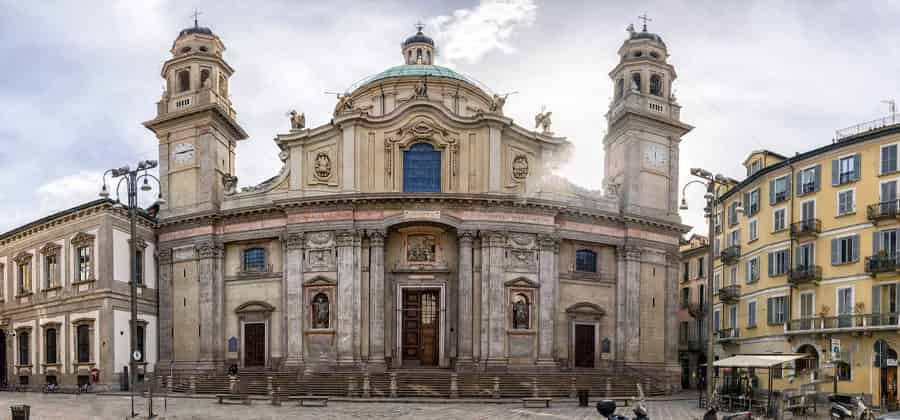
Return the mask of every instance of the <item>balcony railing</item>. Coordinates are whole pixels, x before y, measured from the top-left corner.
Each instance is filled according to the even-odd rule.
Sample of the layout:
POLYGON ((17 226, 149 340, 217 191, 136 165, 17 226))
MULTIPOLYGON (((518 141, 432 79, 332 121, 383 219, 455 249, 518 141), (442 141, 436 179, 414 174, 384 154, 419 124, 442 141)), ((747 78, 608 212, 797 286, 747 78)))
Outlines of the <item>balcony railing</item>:
POLYGON ((733 302, 739 300, 740 296, 740 285, 730 285, 719 289, 719 297, 720 301, 725 302, 733 302))
POLYGON ((898 267, 898 259, 896 255, 886 254, 881 254, 865 258, 865 271, 873 276, 879 273, 892 272, 896 271, 898 267))
POLYGON ((817 185, 813 182, 808 182, 800 185, 799 190, 800 188, 800 194, 802 195, 811 193, 815 192, 816 186, 817 185))
POLYGON ((697 319, 701 318, 705 315, 706 311, 706 306, 699 303, 691 303, 688 307, 688 311, 691 316, 697 319))
POLYGON ((813 332, 832 332, 873 330, 896 329, 900 328, 900 314, 896 313, 873 313, 871 314, 847 314, 835 316, 821 317, 810 317, 791 320, 785 324, 785 332, 791 334, 799 334, 813 332))
POLYGON ((719 341, 726 341, 734 339, 739 338, 739 328, 724 328, 726 329, 721 329, 717 331, 719 341))
POLYGON ((870 121, 857 124, 853 126, 837 130, 835 133, 835 141, 840 141, 843 139, 870 131, 876 130, 896 124, 898 121, 898 116, 896 113, 892 113, 891 115, 870 121))
POLYGON ((878 203, 867 206, 867 217, 869 220, 876 221, 896 218, 900 212, 900 200, 892 200, 878 203))
POLYGON ((806 219, 791 224, 791 235, 794 237, 817 236, 821 231, 821 221, 818 219, 806 219))
POLYGON ((740 257, 740 245, 733 245, 726 248, 721 252, 720 256, 724 264, 729 264, 736 263, 740 257))
POLYGON ((822 278, 822 270, 820 266, 816 265, 808 265, 806 266, 798 266, 791 270, 788 276, 789 282, 796 286, 809 283, 813 283, 817 284, 822 278))

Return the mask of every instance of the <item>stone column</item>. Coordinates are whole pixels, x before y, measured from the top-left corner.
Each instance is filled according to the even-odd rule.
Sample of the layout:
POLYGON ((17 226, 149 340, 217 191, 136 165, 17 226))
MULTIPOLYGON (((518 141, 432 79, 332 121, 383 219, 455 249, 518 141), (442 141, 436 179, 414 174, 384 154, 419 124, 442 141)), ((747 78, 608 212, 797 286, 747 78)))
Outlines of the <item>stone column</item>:
POLYGON ((501 233, 494 232, 487 235, 487 245, 489 260, 484 262, 488 265, 488 280, 482 284, 488 288, 483 292, 489 296, 487 308, 483 308, 488 314, 488 349, 487 366, 506 366, 507 362, 505 347, 506 332, 505 301, 505 288, 503 283, 504 265, 504 252, 506 244, 506 236, 501 233))
MULTIPOLYGON (((625 326, 626 314, 626 271, 625 246, 617 246, 616 251, 617 273, 616 277, 615 324, 615 360, 618 362, 624 361, 626 349, 625 344, 627 331, 625 326)), ((570 348, 574 343, 571 339, 568 344, 570 348)), ((570 349, 570 354, 574 354, 570 349)), ((570 366, 572 361, 570 359, 570 366)))
POLYGON ((287 348, 286 365, 295 367, 303 364, 303 340, 304 336, 303 325, 305 303, 303 299, 302 281, 303 275, 303 248, 305 237, 303 233, 293 233, 288 235, 285 241, 285 265, 286 269, 285 278, 285 288, 286 302, 285 309, 287 321, 287 348))
POLYGON ((224 282, 225 258, 224 245, 216 244, 216 254, 213 259, 213 327, 214 331, 212 339, 212 350, 213 360, 218 361, 224 361, 227 343, 225 336, 225 314, 224 310, 225 306, 225 287, 224 282))
POLYGON ((678 329, 679 321, 676 315, 678 310, 677 304, 678 298, 678 277, 681 260, 679 252, 671 252, 666 254, 666 258, 665 297, 665 317, 666 321, 665 330, 665 361, 668 363, 678 363, 678 329))
POLYGON ((540 286, 539 293, 540 299, 539 310, 539 348, 537 364, 548 366, 556 366, 554 350, 555 330, 558 302, 558 278, 557 265, 559 246, 557 237, 542 234, 538 239, 539 251, 539 282, 540 286))
POLYGON ((158 260, 159 270, 158 275, 159 325, 158 331, 159 353, 158 359, 160 364, 170 363, 174 360, 172 336, 173 327, 172 286, 173 273, 172 256, 172 249, 165 248, 158 251, 158 260))
POLYGON ((384 316, 385 312, 384 301, 384 251, 385 231, 368 231, 370 260, 369 267, 369 276, 370 282, 369 293, 370 319, 369 334, 369 362, 374 370, 385 370, 385 325, 384 316))
POLYGON ((457 362, 457 366, 471 365, 473 358, 473 316, 473 253, 472 246, 475 233, 471 231, 461 231, 458 236, 459 245, 458 292, 458 344, 459 350, 457 362))
POLYGON ((353 364, 355 351, 354 342, 354 331, 358 328, 354 324, 355 317, 354 312, 358 309, 354 307, 356 300, 354 294, 356 290, 355 281, 358 277, 355 260, 355 249, 359 242, 358 232, 354 231, 340 231, 335 236, 337 251, 337 359, 339 364, 353 364))
POLYGON ((198 282, 200 341, 200 347, 199 356, 201 361, 212 362, 215 358, 216 313, 215 302, 217 295, 215 291, 216 271, 217 267, 216 260, 222 252, 221 246, 210 241, 197 245, 198 263, 198 282))
POLYGON ((640 360, 640 345, 641 341, 640 316, 641 260, 641 249, 633 247, 626 247, 625 252, 625 269, 626 273, 625 278, 626 293, 625 302, 625 361, 640 360))

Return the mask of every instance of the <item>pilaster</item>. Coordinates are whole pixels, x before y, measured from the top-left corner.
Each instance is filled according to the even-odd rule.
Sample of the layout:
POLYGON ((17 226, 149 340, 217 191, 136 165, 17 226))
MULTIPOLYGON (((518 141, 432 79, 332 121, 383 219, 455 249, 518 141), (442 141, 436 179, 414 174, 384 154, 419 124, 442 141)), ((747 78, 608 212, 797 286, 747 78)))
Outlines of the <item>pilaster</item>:
POLYGON ((469 231, 461 231, 458 236, 459 249, 458 288, 458 333, 459 353, 457 361, 457 367, 465 367, 472 364, 473 358, 473 252, 472 248, 475 232, 469 231))
POLYGON ((215 288, 217 266, 216 261, 223 252, 221 245, 209 241, 197 245, 197 252, 199 260, 198 279, 200 342, 200 360, 210 362, 215 361, 215 337, 217 333, 215 315, 216 311, 215 304, 217 296, 215 288))
POLYGON ((385 316, 384 265, 384 254, 385 232, 376 230, 368 232, 370 261, 369 266, 369 277, 370 281, 369 294, 370 313, 369 340, 369 362, 373 370, 385 370, 385 316))
POLYGON ((285 278, 286 303, 285 308, 287 320, 287 357, 285 362, 287 366, 299 366, 303 364, 303 341, 304 335, 303 324, 305 304, 303 298, 302 280, 303 276, 303 248, 306 237, 301 233, 292 233, 287 236, 284 242, 284 247, 286 251, 285 260, 286 271, 285 278))
POLYGON ((678 276, 681 259, 679 254, 673 252, 666 255, 666 261, 665 296, 666 300, 665 307, 666 330, 665 337, 665 361, 668 363, 678 363, 678 319, 676 315, 677 311, 678 293, 678 276))
POLYGON ((639 360, 640 356, 640 345, 642 332, 640 328, 640 298, 641 276, 641 249, 634 247, 625 247, 625 254, 625 316, 624 325, 625 329, 624 333, 625 341, 625 361, 639 360))
POLYGON ((506 235, 498 232, 489 232, 486 238, 489 260, 485 262, 488 264, 488 281, 482 283, 489 288, 483 292, 489 297, 487 307, 483 308, 488 316, 488 344, 487 367, 507 366, 507 360, 505 348, 506 331, 505 302, 505 288, 503 283, 504 265, 504 252, 506 244, 506 235))
POLYGON ((554 348, 558 302, 558 263, 559 241, 557 237, 549 235, 542 235, 538 238, 539 252, 540 313, 539 336, 539 350, 537 364, 548 366, 556 366, 554 348))
POLYGON ((355 250, 359 247, 360 240, 358 232, 351 230, 337 232, 335 236, 337 251, 337 296, 337 360, 339 364, 354 364, 354 356, 358 354, 358 349, 355 345, 358 340, 354 335, 358 330, 358 325, 356 325, 358 306, 354 306, 357 301, 356 297, 358 274, 358 265, 355 260, 356 254, 355 250))
POLYGON ((173 272, 172 259, 172 249, 165 248, 158 251, 158 262, 159 270, 158 274, 159 324, 158 332, 159 352, 158 360, 160 364, 167 364, 173 362, 173 338, 172 334, 173 330, 172 285, 173 272))

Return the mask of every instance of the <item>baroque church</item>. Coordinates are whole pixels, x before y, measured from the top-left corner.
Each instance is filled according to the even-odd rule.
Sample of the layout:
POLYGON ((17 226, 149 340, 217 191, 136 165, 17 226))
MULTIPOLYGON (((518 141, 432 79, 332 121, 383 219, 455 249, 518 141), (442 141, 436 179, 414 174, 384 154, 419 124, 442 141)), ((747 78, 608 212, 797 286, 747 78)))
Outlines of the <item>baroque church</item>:
MULTIPOLYGON (((147 218, 144 251, 147 266, 140 311, 149 351, 140 372, 222 372, 226 369, 379 372, 423 368, 456 372, 563 371, 624 367, 653 370, 676 388, 679 381, 676 305, 680 236, 688 230, 677 214, 679 142, 692 127, 680 121, 680 107, 671 91, 676 74, 661 36, 631 29, 618 52, 620 61, 609 73, 614 94, 607 113, 603 191, 582 189, 553 172, 574 151, 571 142, 551 131, 550 112, 540 112, 526 127, 503 113, 507 97, 454 70, 438 65, 435 42, 420 29, 400 44, 400 64, 361 80, 338 97, 329 123, 307 128, 303 113, 291 113, 290 128, 274 136, 283 166, 275 176, 255 186, 240 186, 235 173, 236 143, 249 140, 229 94, 235 69, 228 64, 224 41, 209 28, 195 26, 180 31, 160 72, 166 87, 153 118, 143 124, 158 138, 162 204, 155 218, 147 218)), ((97 277, 85 287, 77 272, 79 220, 67 211, 36 222, 57 225, 46 229, 29 225, 0 236, 4 332, 27 326, 27 359, 16 356, 21 335, 6 337, 4 374, 11 382, 24 375, 42 383, 47 373, 44 326, 66 324, 63 352, 80 352, 78 325, 95 325, 83 344, 102 374, 99 382, 111 384, 127 363, 127 339, 120 350, 122 293, 100 295, 91 316, 69 316, 82 310, 77 298, 127 286, 127 277, 104 267, 117 260, 129 238, 122 237, 123 213, 100 201, 87 209, 110 220, 86 234, 96 247, 97 277), (26 255, 43 255, 41 244, 59 238, 66 274, 53 293, 19 299, 26 255)), ((85 369, 64 355, 56 373, 64 383, 84 376, 85 369)), ((43 278, 44 263, 25 267, 33 278, 43 278)))

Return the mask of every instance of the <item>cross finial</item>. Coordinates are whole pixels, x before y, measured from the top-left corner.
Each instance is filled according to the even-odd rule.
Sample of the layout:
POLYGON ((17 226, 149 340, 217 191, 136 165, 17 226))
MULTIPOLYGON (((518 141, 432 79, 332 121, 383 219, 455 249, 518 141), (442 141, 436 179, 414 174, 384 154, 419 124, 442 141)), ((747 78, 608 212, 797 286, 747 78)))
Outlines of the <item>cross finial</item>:
POLYGON ((193 14, 192 15, 194 19, 194 24, 196 29, 199 26, 198 21, 198 17, 203 13, 195 9, 193 14))
POLYGON ((417 32, 422 32, 422 29, 426 26, 420 21, 419 21, 414 25, 417 29, 417 32))
POLYGON ((652 19, 648 17, 646 13, 645 13, 642 15, 638 16, 638 19, 643 21, 643 31, 646 32, 647 30, 647 23, 648 21, 652 21, 652 19))

